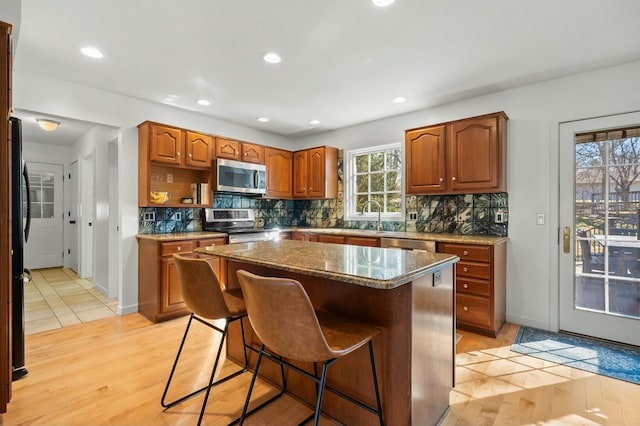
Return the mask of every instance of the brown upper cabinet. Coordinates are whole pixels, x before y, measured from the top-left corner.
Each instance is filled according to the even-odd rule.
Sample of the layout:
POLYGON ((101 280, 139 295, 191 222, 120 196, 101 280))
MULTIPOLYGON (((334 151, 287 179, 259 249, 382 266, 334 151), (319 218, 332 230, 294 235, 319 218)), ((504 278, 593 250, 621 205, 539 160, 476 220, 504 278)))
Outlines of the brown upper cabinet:
POLYGON ((267 180, 266 197, 291 199, 292 197, 292 162, 293 154, 289 151, 269 147, 265 147, 264 152, 264 157, 267 173, 267 180))
POLYGON ((213 136, 187 131, 186 130, 185 153, 186 151, 185 166, 189 167, 204 168, 209 168, 212 166, 213 140, 213 136))
POLYGON ((265 147, 261 145, 245 142, 241 142, 241 150, 242 154, 241 157, 241 161, 259 164, 265 164, 265 147))
POLYGON ((215 158, 223 158, 232 160, 241 161, 241 142, 239 141, 216 137, 215 146, 215 158))
POLYGON ((337 148, 326 146, 293 152, 293 198, 317 199, 322 198, 337 198, 337 148))
MULTIPOLYGON (((208 135, 151 122, 143 122, 138 127, 138 142, 139 146, 138 157, 138 203, 139 207, 146 206, 183 207, 182 199, 193 198, 191 184, 206 183, 211 189, 212 175, 212 154, 213 138, 208 135), (168 194, 158 199, 157 194, 166 192, 168 194)), ((195 204, 200 207, 211 204, 195 204)))
POLYGON ((406 175, 407 185, 406 194, 447 193, 468 193, 505 192, 507 188, 506 179, 506 122, 508 118, 504 112, 490 114, 441 124, 407 130, 405 135, 406 175))

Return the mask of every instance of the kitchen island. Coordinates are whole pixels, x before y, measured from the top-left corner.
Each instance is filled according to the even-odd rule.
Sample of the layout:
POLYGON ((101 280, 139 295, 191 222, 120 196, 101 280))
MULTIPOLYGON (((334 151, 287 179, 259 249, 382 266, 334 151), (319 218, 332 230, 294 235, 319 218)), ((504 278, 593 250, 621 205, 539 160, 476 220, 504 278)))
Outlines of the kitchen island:
MULTIPOLYGON (((449 392, 454 385, 455 351, 455 304, 454 300, 455 270, 454 265, 459 259, 456 255, 287 240, 197 248, 196 252, 216 256, 227 262, 227 287, 239 287, 235 271, 242 269, 261 275, 291 278, 301 281, 315 308, 338 313, 377 325, 383 332, 373 340, 385 422, 389 425, 435 425, 449 408, 449 392)), ((367 351, 354 351, 329 368, 328 384, 373 406, 375 401, 367 351)), ((323 412, 341 422, 350 425, 371 424, 375 418, 370 413, 328 392, 324 398, 323 412)), ((288 391, 312 405, 315 401, 315 388, 313 382, 289 370, 287 376, 288 391)), ((242 359, 240 326, 230 329, 227 357, 237 360, 242 359)), ((263 376, 274 383, 280 383, 278 367, 266 362, 260 370, 263 376)), ((249 343, 257 347, 259 341, 246 320, 245 327, 249 343)), ((296 364, 313 373, 313 364, 296 364)), ((255 363, 256 354, 251 354, 251 364, 255 363)))

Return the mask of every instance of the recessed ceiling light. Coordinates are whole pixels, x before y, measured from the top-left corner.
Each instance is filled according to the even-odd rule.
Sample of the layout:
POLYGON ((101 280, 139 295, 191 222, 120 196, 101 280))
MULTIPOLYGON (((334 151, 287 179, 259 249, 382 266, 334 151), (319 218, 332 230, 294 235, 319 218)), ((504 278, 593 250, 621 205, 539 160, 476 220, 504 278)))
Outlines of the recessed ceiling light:
POLYGON ((407 101, 406 97, 400 96, 393 98, 393 102, 396 103, 403 103, 407 101))
POLYGON ((316 119, 314 119, 309 121, 309 124, 314 125, 319 125, 320 123, 320 121, 316 119))
POLYGON ((267 63, 275 64, 279 63, 283 60, 282 59, 278 53, 272 52, 267 52, 263 57, 264 61, 269 62, 267 63))
POLYGON ((82 53, 87 56, 92 58, 99 59, 103 58, 103 53, 98 49, 94 47, 88 46, 87 47, 83 47, 81 50, 82 53))
POLYGON ((259 117, 258 116, 257 121, 262 122, 268 122, 269 120, 269 118, 265 117, 259 117))
POLYGON ((196 103, 203 106, 207 106, 211 105, 211 102, 205 99, 200 99, 196 100, 196 103))
POLYGON ((375 6, 380 7, 385 7, 389 6, 394 3, 395 0, 372 0, 372 2, 375 6))

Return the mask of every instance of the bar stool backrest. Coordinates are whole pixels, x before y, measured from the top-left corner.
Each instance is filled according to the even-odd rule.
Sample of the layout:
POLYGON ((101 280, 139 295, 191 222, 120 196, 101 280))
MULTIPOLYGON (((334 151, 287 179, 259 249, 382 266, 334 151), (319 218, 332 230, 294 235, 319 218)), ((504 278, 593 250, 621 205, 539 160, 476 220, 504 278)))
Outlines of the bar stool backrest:
POLYGON ((284 278, 262 277, 255 275, 243 270, 238 270, 237 275, 241 285, 250 322, 257 335, 265 345, 279 355, 298 361, 318 362, 336 358, 336 353, 331 350, 323 334, 313 307, 307 293, 298 281, 284 278))
POLYGON ((204 318, 211 319, 227 318, 232 316, 225 302, 219 282, 211 264, 206 259, 188 258, 178 254, 174 254, 173 257, 176 267, 178 275, 181 293, 187 308, 197 315, 204 318))

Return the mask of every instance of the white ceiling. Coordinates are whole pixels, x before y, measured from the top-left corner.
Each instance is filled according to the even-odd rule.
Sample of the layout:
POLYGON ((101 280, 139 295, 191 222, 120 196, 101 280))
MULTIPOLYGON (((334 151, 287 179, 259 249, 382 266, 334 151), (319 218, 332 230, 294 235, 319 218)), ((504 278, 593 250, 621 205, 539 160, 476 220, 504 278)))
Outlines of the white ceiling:
POLYGON ((41 73, 141 99, 172 105, 240 124, 291 137, 334 129, 539 81, 640 59, 640 0, 572 0, 550 1, 501 0, 398 0, 386 10, 372 6, 370 0, 327 0, 321 1, 287 0, 120 0, 98 1, 74 0, 22 0, 22 16, 14 72, 25 70, 41 73), (100 61, 81 56, 79 49, 89 44, 101 48, 106 56, 100 61), (276 65, 264 63, 261 56, 268 51, 278 51, 284 60, 276 65), (207 108, 194 104, 201 97, 213 102, 207 108), (398 105, 391 100, 397 96, 406 96, 408 101, 398 105), (255 121, 259 116, 271 118, 267 124, 255 121), (320 126, 309 125, 311 119, 321 120, 320 126))

